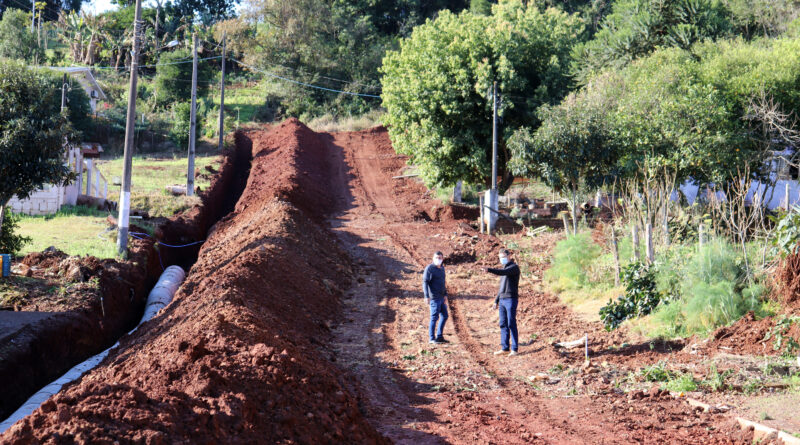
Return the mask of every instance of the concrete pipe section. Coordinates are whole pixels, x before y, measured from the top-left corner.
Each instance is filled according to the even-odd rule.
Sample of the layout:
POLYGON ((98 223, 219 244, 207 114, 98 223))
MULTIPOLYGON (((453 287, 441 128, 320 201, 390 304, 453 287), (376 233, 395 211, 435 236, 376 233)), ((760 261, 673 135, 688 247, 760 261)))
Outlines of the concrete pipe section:
MULTIPOLYGON (((69 370, 61 377, 46 386, 27 400, 20 408, 0 424, 0 434, 4 432, 19 420, 30 414, 50 397, 60 391, 63 386, 77 379, 86 372, 97 366, 108 354, 110 350, 118 346, 119 341, 111 347, 77 365, 69 370)), ((159 311, 170 303, 185 276, 185 272, 181 267, 172 265, 163 272, 154 288, 149 293, 144 313, 138 325, 127 334, 133 333, 143 323, 154 317, 159 311)))

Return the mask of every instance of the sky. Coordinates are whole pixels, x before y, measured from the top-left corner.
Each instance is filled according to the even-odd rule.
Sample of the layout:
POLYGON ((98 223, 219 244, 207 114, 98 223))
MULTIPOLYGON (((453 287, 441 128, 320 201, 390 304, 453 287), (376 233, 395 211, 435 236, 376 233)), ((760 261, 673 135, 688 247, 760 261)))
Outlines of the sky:
POLYGON ((89 13, 95 14, 118 8, 117 5, 113 5, 110 0, 93 0, 90 2, 84 2, 82 6, 82 10, 89 13))

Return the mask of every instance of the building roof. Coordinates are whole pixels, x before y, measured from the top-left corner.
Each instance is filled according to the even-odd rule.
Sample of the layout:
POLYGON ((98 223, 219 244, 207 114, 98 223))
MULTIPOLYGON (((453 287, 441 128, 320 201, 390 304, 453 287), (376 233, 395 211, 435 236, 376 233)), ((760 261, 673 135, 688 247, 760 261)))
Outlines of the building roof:
POLYGON ((45 67, 55 71, 64 72, 75 78, 85 91, 89 97, 93 99, 106 100, 107 98, 100 86, 92 74, 90 68, 86 67, 45 67))
POLYGON ((99 157, 102 152, 104 151, 102 147, 99 143, 87 142, 80 143, 81 153, 84 157, 88 158, 92 158, 99 157))

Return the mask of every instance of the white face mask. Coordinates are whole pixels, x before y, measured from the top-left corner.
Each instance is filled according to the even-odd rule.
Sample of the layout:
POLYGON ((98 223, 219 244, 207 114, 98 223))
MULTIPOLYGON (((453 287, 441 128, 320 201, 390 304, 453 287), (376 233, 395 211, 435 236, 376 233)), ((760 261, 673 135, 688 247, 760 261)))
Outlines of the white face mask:
POLYGON ((439 258, 434 258, 433 260, 433 264, 438 267, 439 266, 443 263, 443 259, 439 258))
POLYGON ((499 259, 501 264, 504 265, 506 265, 509 261, 510 260, 506 257, 500 257, 499 259))

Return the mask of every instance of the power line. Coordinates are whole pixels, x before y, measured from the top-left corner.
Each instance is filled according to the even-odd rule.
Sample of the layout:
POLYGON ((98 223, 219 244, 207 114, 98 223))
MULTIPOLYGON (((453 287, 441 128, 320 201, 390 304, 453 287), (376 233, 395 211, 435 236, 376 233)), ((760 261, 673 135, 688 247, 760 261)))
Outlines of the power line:
POLYGON ((324 87, 277 75, 244 63, 232 58, 230 60, 250 69, 261 73, 271 77, 286 81, 303 86, 320 90, 355 96, 362 97, 377 98, 381 98, 381 96, 377 95, 358 93, 346 91, 324 87))
MULTIPOLYGON (((282 68, 301 73, 310 75, 317 76, 324 79, 342 83, 356 85, 376 90, 382 89, 379 85, 374 85, 366 84, 362 83, 351 80, 345 80, 332 77, 326 76, 316 73, 311 72, 297 68, 290 67, 273 62, 266 62, 271 65, 282 68)), ((203 39, 204 42, 215 46, 219 49, 221 47, 217 44, 203 39)))

